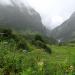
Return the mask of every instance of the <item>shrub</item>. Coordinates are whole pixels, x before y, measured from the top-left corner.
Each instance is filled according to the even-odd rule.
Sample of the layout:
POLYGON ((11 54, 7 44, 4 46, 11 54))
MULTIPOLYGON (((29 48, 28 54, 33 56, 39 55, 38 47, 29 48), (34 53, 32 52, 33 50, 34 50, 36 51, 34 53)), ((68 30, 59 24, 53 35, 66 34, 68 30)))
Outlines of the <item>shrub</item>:
POLYGON ((21 49, 26 50, 28 51, 29 49, 27 43, 24 41, 19 41, 17 44, 17 49, 21 49))
POLYGON ((51 55, 52 51, 51 48, 50 48, 47 46, 45 46, 45 52, 50 53, 51 55))
POLYGON ((47 45, 40 41, 37 41, 34 43, 37 47, 42 48, 46 51, 44 52, 51 53, 51 50, 47 45))
POLYGON ((5 29, 1 32, 4 33, 3 37, 11 37, 12 33, 12 30, 9 29, 5 29))
POLYGON ((35 35, 35 41, 39 41, 44 42, 44 40, 41 35, 37 35, 39 34, 35 35))

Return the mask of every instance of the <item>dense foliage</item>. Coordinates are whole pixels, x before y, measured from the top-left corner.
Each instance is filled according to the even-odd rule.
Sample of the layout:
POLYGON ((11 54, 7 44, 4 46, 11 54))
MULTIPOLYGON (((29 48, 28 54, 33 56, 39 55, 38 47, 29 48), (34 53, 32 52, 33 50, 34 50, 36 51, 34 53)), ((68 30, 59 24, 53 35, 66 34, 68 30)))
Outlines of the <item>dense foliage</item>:
POLYGON ((31 37, 27 39, 26 35, 24 35, 13 33, 12 30, 10 34, 9 30, 10 31, 9 29, 3 29, 3 31, 1 32, 0 33, 5 33, 8 35, 12 36, 11 37, 7 36, 4 36, 4 34, 0 34, 0 75, 66 75, 64 74, 69 75, 74 75, 75 73, 75 49, 74 51, 75 47, 75 44, 71 42, 72 43, 67 43, 62 45, 56 44, 58 45, 50 45, 49 43, 45 42, 44 38, 40 35, 36 35, 32 38, 34 39, 30 39, 31 37))
POLYGON ((0 32, 0 75, 16 75, 14 74, 19 75, 33 75, 37 74, 36 75, 40 74, 42 75, 43 73, 44 65, 46 64, 44 64, 47 60, 51 53, 51 49, 44 43, 46 42, 42 42, 45 40, 40 36, 42 35, 37 35, 39 36, 35 35, 34 38, 34 40, 31 40, 32 42, 31 41, 30 43, 30 39, 27 39, 24 35, 13 33, 13 31, 9 29, 2 29, 0 32), (34 44, 32 43, 33 41, 35 41, 33 42, 37 44, 34 44))

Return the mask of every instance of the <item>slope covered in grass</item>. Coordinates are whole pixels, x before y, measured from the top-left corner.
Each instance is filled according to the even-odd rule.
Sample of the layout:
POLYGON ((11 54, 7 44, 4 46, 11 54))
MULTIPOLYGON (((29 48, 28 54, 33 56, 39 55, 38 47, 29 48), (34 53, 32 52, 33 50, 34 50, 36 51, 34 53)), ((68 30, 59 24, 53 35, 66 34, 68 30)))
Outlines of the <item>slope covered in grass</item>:
POLYGON ((11 30, 9 30, 5 29, 5 30, 0 31, 2 34, 0 34, 0 75, 66 75, 64 74, 70 75, 74 75, 75 73, 75 47, 73 42, 73 46, 68 43, 64 45, 65 44, 61 45, 53 45, 49 43, 43 38, 42 37, 41 35, 35 35, 31 37, 29 35, 23 35, 15 33, 12 33, 11 30), (29 38, 27 37, 29 36, 29 38))

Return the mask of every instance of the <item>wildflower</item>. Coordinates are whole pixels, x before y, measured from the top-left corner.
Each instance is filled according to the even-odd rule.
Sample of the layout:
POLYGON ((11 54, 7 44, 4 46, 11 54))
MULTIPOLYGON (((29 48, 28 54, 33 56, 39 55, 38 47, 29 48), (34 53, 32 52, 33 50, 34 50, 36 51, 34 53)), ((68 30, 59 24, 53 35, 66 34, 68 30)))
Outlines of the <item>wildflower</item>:
POLYGON ((74 68, 72 65, 69 67, 70 72, 71 71, 72 72, 74 68))
POLYGON ((38 62, 39 71, 40 70, 42 70, 44 63, 45 62, 42 61, 38 62))
POLYGON ((23 53, 26 53, 27 51, 28 50, 23 50, 23 53))
POLYGON ((38 65, 41 66, 43 65, 43 62, 38 62, 38 65))

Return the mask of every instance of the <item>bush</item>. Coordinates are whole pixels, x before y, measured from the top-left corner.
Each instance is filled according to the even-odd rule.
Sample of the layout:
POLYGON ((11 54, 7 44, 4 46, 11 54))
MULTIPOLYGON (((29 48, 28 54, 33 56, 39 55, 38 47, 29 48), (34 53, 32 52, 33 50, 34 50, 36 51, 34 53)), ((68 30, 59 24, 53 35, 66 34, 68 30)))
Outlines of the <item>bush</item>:
POLYGON ((26 42, 24 41, 19 41, 17 44, 17 49, 20 49, 27 50, 28 52, 29 48, 26 42))
POLYGON ((35 35, 35 41, 39 41, 44 42, 44 40, 41 35, 37 35, 39 34, 35 35))
POLYGON ((47 46, 45 46, 45 50, 46 52, 51 54, 52 52, 51 48, 50 48, 47 46))
POLYGON ((5 29, 1 32, 4 33, 3 37, 11 37, 12 33, 12 30, 9 29, 5 29))
POLYGON ((33 44, 36 46, 40 48, 42 48, 46 51, 44 52, 51 53, 51 50, 47 45, 40 41, 37 41, 33 44))

